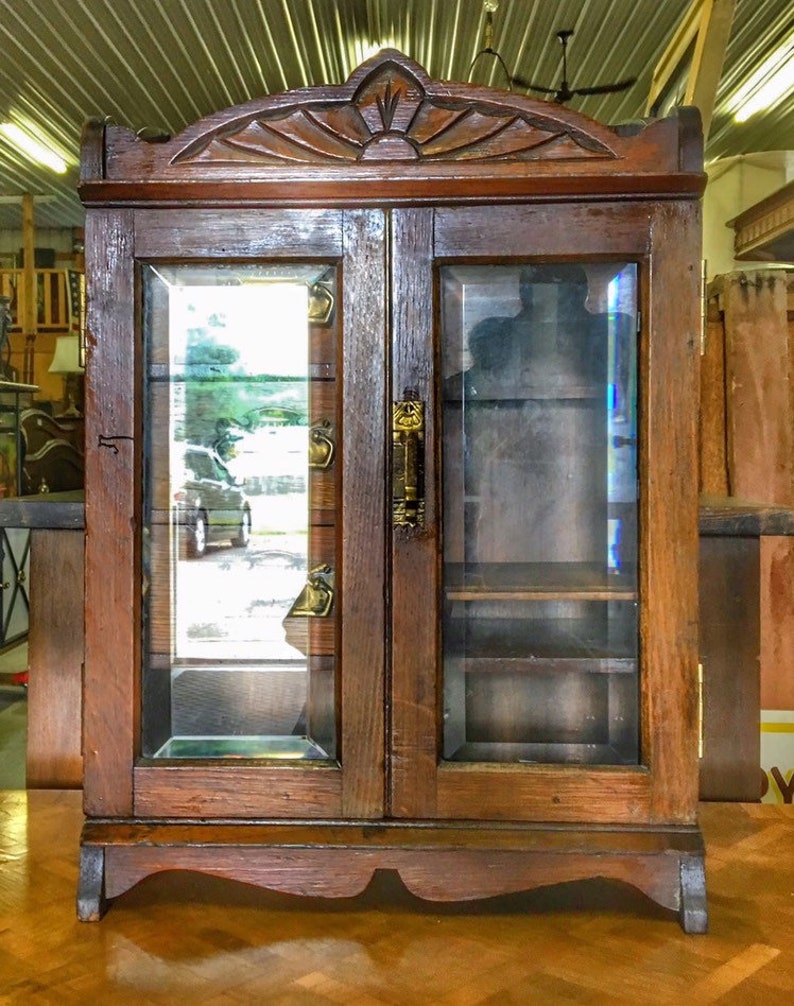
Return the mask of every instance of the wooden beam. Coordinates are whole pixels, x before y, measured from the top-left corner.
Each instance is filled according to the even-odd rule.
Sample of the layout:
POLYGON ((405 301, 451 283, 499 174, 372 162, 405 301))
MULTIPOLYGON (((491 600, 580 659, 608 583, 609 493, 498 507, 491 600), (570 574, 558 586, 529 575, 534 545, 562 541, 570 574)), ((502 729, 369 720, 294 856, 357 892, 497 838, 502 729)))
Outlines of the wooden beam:
POLYGON ((23 267, 23 316, 19 319, 24 336, 36 335, 37 321, 37 299, 36 294, 35 255, 34 196, 27 194, 22 197, 22 225, 24 258, 23 267))

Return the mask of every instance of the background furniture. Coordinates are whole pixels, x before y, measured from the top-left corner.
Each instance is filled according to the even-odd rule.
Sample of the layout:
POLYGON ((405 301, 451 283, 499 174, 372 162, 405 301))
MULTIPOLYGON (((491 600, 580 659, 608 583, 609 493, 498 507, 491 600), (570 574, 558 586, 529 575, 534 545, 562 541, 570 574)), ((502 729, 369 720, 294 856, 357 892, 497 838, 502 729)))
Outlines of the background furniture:
POLYGON ((84 482, 83 436, 83 420, 81 416, 56 418, 39 409, 29 407, 21 413, 20 424, 24 447, 24 460, 22 466, 22 495, 30 495, 41 492, 56 493, 82 490, 84 482))
MULTIPOLYGON (((10 646, 23 640, 28 630, 29 594, 29 532, 19 528, 1 528, 0 533, 0 647, 10 646)), ((9 381, 0 381, 0 501, 17 495, 22 491, 24 447, 21 426, 21 415, 37 390, 35 386, 9 381)))
POLYGON ((7 535, 24 535, 29 541, 28 561, 30 570, 28 660, 29 665, 26 781, 28 788, 77 788, 82 781, 81 720, 81 687, 83 652, 83 594, 84 510, 83 493, 78 492, 0 501, 0 530, 7 535))
POLYGON ((39 389, 35 386, 11 381, 0 381, 0 499, 20 495, 22 482, 22 468, 24 451, 22 441, 22 413, 30 404, 34 393, 39 389))
MULTIPOLYGON (((743 724, 739 735, 758 729, 759 710, 794 711, 794 545, 789 516, 794 508, 794 284, 794 274, 786 269, 738 271, 719 276, 709 284, 708 312, 701 372, 700 451, 700 487, 706 498, 718 503, 707 520, 704 546, 713 556, 724 555, 726 564, 719 576, 742 609, 723 631, 734 639, 734 646, 723 645, 719 681, 732 680, 739 692, 758 675, 758 699, 739 707, 743 724), (740 568, 747 570, 747 587, 738 579, 740 568), (738 562, 742 552, 741 568, 727 564, 738 562)), ((736 230, 746 252, 750 238, 783 240, 786 215, 755 218, 748 212, 744 230, 736 230)), ((738 792, 755 799, 758 792, 752 770, 746 765, 738 792)), ((710 613, 720 607, 707 593, 703 598, 701 619, 708 633, 710 613)), ((730 792, 725 777, 716 792, 730 792)), ((708 689, 709 670, 708 661, 704 671, 708 689)))
POLYGON ((703 497, 701 501, 700 610, 700 651, 703 670, 704 750, 700 765, 700 799, 754 802, 760 800, 763 780, 760 753, 760 709, 777 707, 763 704, 761 676, 761 620, 769 612, 762 599, 762 561, 765 539, 780 538, 787 542, 794 538, 794 512, 791 508, 749 503, 733 498, 703 497))

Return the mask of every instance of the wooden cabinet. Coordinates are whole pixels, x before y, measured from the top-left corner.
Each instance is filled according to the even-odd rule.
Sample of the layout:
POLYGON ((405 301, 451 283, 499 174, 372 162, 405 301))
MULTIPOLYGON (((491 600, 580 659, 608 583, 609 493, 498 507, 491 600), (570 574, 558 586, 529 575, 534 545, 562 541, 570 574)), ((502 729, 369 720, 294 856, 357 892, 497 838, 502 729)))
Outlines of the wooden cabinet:
POLYGON ((701 157, 698 123, 690 110, 640 129, 613 131, 562 108, 488 89, 436 82, 400 53, 386 51, 357 70, 346 84, 273 96, 209 117, 157 146, 105 123, 87 128, 83 161, 88 287, 85 807, 79 914, 89 920, 139 879, 164 868, 194 869, 290 892, 346 896, 362 891, 376 869, 396 869, 409 889, 426 899, 466 899, 599 875, 634 884, 696 932, 706 929, 703 847, 697 823, 697 480, 695 476, 701 157))

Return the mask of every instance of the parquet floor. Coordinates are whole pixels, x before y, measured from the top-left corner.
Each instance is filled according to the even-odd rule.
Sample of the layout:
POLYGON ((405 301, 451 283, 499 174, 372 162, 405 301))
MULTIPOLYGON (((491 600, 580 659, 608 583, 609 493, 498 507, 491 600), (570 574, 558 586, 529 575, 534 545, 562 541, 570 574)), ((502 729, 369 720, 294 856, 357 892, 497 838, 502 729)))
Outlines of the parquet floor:
POLYGON ((148 879, 116 901, 101 923, 78 924, 74 907, 80 815, 80 792, 12 791, 0 793, 0 1004, 234 1004, 277 1006, 415 1006, 502 1006, 506 1004, 720 1004, 740 1006, 794 1002, 794 808, 769 805, 704 804, 701 819, 706 841, 711 930, 707 936, 685 936, 672 916, 630 889, 596 881, 466 905, 440 906, 418 902, 390 876, 378 878, 360 898, 341 902, 302 900, 188 874, 170 874, 148 879))

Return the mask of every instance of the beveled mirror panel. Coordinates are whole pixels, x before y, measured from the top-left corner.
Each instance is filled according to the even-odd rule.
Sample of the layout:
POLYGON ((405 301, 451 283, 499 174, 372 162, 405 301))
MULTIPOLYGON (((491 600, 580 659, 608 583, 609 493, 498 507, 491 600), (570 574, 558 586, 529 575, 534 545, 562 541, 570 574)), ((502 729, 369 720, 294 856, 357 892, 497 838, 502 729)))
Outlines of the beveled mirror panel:
POLYGON ((639 761, 637 517, 637 267, 631 263, 563 262, 514 265, 447 265, 439 272, 442 368, 444 757, 451 760, 567 763, 635 764, 639 761))
POLYGON ((145 445, 143 479, 144 660, 143 679, 143 756, 154 758, 328 759, 336 755, 334 594, 336 589, 335 483, 339 445, 336 398, 336 268, 328 265, 247 265, 151 264, 143 267, 145 445))

